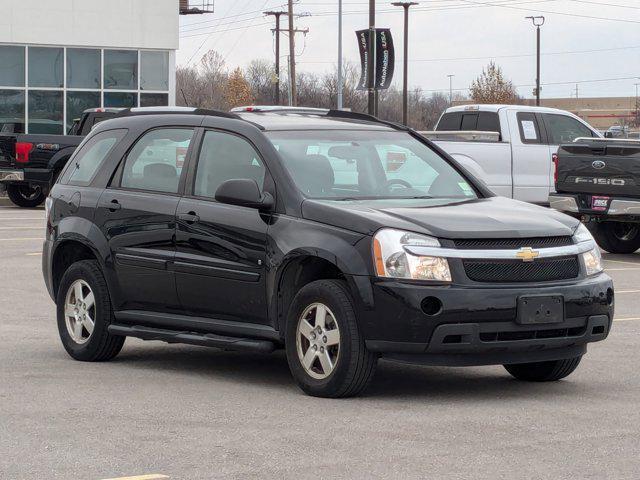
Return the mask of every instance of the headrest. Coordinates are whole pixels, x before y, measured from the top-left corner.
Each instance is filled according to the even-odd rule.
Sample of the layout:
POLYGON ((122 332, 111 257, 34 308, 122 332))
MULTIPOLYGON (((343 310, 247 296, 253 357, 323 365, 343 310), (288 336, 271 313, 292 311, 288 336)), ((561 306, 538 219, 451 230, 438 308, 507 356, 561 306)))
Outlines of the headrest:
POLYGON ((165 163, 154 163, 145 165, 143 172, 143 177, 169 178, 173 178, 177 177, 177 171, 175 167, 169 164, 165 163))
POLYGON ((330 162, 327 157, 317 154, 313 154, 300 157, 289 157, 286 163, 299 187, 304 192, 312 195, 324 193, 328 192, 334 185, 334 172, 330 162))

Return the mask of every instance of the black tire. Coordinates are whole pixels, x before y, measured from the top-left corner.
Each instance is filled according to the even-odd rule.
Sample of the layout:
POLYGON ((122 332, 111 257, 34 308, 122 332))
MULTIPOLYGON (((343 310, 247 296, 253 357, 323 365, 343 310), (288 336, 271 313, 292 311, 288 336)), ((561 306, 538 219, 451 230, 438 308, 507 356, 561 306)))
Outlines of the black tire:
POLYGON ((359 331, 352 299, 345 282, 338 280, 318 280, 305 285, 294 298, 288 314, 285 339, 287 359, 292 375, 301 389, 306 393, 313 396, 332 398, 346 397, 358 395, 368 386, 374 375, 378 356, 367 350, 363 337, 359 331), (340 333, 339 352, 334 368, 329 376, 323 379, 315 379, 306 371, 299 358, 296 338, 298 323, 305 310, 311 305, 319 302, 327 306, 333 314, 340 333))
POLYGON ((610 253, 619 254, 630 254, 640 249, 640 224, 619 222, 602 222, 594 225, 591 229, 594 237, 599 246, 610 253))
POLYGON ((18 206, 26 208, 33 208, 38 206, 43 203, 46 197, 46 193, 41 186, 33 186, 29 184, 8 184, 6 187, 8 196, 12 203, 18 206))
POLYGON ((556 381, 565 378, 576 370, 581 360, 582 356, 573 358, 553 361, 541 362, 518 364, 504 365, 505 369, 514 377, 519 380, 534 382, 545 382, 556 381))
POLYGON ((91 260, 82 260, 71 265, 62 277, 56 300, 57 308, 57 320, 59 333, 63 346, 70 356, 76 360, 92 362, 97 361, 106 361, 114 358, 121 351, 126 337, 113 335, 108 332, 108 327, 113 321, 113 312, 106 281, 97 261, 91 260), (79 343, 74 340, 68 330, 65 317, 65 306, 67 293, 76 280, 82 280, 87 283, 94 295, 95 301, 93 313, 94 319, 94 329, 85 343, 79 343))

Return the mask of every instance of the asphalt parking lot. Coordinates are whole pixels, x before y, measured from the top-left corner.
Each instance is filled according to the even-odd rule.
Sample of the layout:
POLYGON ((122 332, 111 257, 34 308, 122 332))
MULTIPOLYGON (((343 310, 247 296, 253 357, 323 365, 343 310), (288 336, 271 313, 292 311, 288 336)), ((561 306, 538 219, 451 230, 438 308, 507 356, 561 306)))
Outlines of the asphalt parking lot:
POLYGON ((45 290, 41 274, 41 247, 45 211, 20 209, 1 203, 0 208, 0 303, 3 313, 0 324, 0 479, 99 479, 124 476, 162 474, 174 479, 247 478, 441 478, 632 479, 640 476, 640 255, 605 255, 606 270, 615 282, 617 300, 615 325, 607 341, 592 345, 577 372, 566 380, 551 384, 523 384, 514 380, 500 367, 464 368, 416 367, 381 361, 374 383, 362 398, 328 400, 306 397, 293 383, 283 354, 263 356, 128 339, 123 351, 113 362, 89 364, 70 360, 60 344, 56 328, 54 305, 45 290))

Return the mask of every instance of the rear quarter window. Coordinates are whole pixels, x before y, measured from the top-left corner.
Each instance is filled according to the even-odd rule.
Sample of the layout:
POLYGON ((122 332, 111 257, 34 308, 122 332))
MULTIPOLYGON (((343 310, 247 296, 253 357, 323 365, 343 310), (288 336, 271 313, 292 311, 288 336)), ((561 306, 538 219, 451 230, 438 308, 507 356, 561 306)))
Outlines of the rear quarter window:
POLYGON ((88 139, 72 157, 62 177, 61 182, 72 185, 84 186, 88 186, 92 181, 100 167, 113 149, 126 133, 127 129, 118 129, 101 132, 88 139))

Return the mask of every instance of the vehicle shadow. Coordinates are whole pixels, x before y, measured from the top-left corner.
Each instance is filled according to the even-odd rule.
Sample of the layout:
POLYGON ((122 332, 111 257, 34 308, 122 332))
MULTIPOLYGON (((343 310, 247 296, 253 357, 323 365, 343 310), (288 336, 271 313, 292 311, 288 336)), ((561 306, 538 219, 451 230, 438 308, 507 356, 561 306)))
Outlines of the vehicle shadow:
MULTIPOLYGON (((586 395, 597 392, 599 385, 569 380, 549 383, 531 383, 516 381, 501 367, 465 367, 461 368, 418 366, 380 360, 376 374, 371 384, 361 397, 372 400, 422 399, 439 402, 459 401, 463 402, 496 399, 512 400, 543 395, 547 398, 586 395)), ((291 376, 284 353, 280 351, 267 355, 238 352, 230 352, 187 346, 176 346, 148 349, 143 347, 124 350, 113 362, 128 368, 171 372, 181 375, 204 377, 209 381, 242 382, 282 389, 295 394, 303 394, 296 386, 291 376)))

